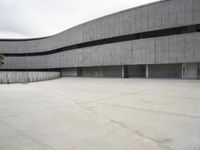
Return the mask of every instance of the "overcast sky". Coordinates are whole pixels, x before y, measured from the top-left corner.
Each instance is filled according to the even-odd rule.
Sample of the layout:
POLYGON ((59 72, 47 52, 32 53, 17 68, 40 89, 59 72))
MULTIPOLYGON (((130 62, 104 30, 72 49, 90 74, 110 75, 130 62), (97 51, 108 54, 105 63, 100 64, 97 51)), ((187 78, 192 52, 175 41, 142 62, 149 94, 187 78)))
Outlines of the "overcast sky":
POLYGON ((0 38, 27 38, 40 37, 55 34, 62 31, 79 24, 105 15, 126 9, 142 5, 148 3, 153 2, 159 0, 0 0, 0 38))

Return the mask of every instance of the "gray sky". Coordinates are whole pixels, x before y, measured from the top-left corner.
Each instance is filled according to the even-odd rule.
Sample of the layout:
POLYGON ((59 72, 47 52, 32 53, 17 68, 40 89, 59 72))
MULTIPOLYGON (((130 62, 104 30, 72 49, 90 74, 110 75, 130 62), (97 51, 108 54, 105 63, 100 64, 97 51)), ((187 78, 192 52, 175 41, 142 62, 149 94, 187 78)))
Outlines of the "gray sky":
POLYGON ((157 1, 159 0, 0 0, 0 38, 25 38, 40 37, 55 34, 62 31, 79 24, 105 15, 126 9, 134 7, 151 2, 157 1))

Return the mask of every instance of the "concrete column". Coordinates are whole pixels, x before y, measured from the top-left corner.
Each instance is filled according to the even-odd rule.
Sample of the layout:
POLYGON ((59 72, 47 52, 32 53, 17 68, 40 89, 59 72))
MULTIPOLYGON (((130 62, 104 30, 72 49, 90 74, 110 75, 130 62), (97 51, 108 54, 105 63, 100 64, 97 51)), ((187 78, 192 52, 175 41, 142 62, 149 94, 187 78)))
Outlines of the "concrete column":
POLYGON ((122 66, 122 78, 125 78, 125 66, 122 66))
POLYGON ((198 64, 197 67, 197 78, 200 79, 200 64, 198 64))
POLYGON ((149 65, 146 65, 146 78, 149 78, 149 65))
POLYGON ((186 77, 186 64, 182 64, 182 79, 185 79, 186 77))
POLYGON ((122 66, 122 78, 128 78, 127 73, 127 66, 122 66))

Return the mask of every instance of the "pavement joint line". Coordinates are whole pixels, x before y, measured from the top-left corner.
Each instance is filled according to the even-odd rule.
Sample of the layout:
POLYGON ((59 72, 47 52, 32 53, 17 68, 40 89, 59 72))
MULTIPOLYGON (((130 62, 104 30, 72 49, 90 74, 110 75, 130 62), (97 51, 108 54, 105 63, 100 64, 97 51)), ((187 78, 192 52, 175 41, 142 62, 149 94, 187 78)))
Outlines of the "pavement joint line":
MULTIPOLYGON (((92 101, 80 102, 75 103, 77 104, 89 104, 93 103, 100 102, 113 98, 118 97, 129 95, 138 94, 136 93, 141 92, 141 89, 140 91, 130 92, 124 93, 117 95, 104 98, 97 99, 92 101)), ((143 89, 142 91, 144 91, 143 89)))
MULTIPOLYGON (((97 103, 98 104, 104 105, 106 106, 108 105, 114 107, 123 108, 132 109, 136 110, 141 111, 151 112, 155 114, 158 113, 164 115, 172 116, 183 117, 191 118, 196 119, 200 119, 200 116, 189 115, 185 114, 180 114, 171 112, 161 111, 152 110, 148 109, 133 107, 124 106, 116 105, 109 104, 97 103)), ((68 99, 72 101, 74 100, 76 100, 65 96, 61 96, 68 99)), ((81 105, 80 103, 72 102, 73 104, 77 105, 81 105)), ((58 92, 53 91, 52 92, 56 93, 58 92)))
MULTIPOLYGON (((147 94, 142 94, 142 92, 149 91, 149 89, 142 89, 144 90, 140 90, 138 91, 125 93, 126 96, 126 94, 129 95, 134 95, 132 94, 137 95, 145 95, 147 94)), ((188 97, 184 96, 183 97, 179 96, 172 96, 171 94, 167 94, 168 97, 173 98, 179 98, 177 97, 181 98, 179 97, 184 98, 190 99, 194 97, 186 96, 188 97)), ((155 97, 160 96, 164 96, 162 95, 158 95, 152 94, 154 95, 147 95, 150 96, 157 96, 155 97)), ((193 99, 191 100, 198 101, 200 100, 198 98, 200 97, 196 97, 196 99, 193 99)), ((100 100, 104 101, 104 99, 97 99, 99 100, 94 100, 97 101, 102 101, 100 100)), ((109 97, 106 99, 117 97, 117 94, 116 96, 110 97, 109 97)), ((95 101, 89 101, 88 101, 89 104, 90 102, 93 103, 95 101)), ((45 89, 47 88, 41 87, 39 88, 44 89, 45 89)), ((49 91, 56 92, 52 90, 51 90, 49 91)), ((87 102, 83 102, 83 103, 87 103, 87 102)), ((123 96, 123 94, 120 95, 123 96)), ((71 97, 70 99, 72 99, 71 97)))
MULTIPOLYGON (((126 128, 125 128, 118 123, 116 123, 118 122, 114 120, 109 118, 109 117, 103 115, 96 112, 95 111, 83 106, 84 105, 82 105, 72 102, 74 105, 78 106, 83 109, 92 113, 102 118, 107 120, 121 128, 129 132, 129 133, 133 134, 133 133, 133 132, 129 130, 126 128)), ((159 147, 164 148, 164 150, 174 150, 172 149, 166 145, 163 145, 165 144, 159 142, 156 140, 155 140, 152 138, 144 136, 139 136, 138 134, 134 134, 135 135, 136 135, 141 138, 144 138, 157 144, 159 147)), ((54 93, 56 92, 54 91, 53 91, 54 93)), ((71 100, 73 100, 72 98, 71 100)))
MULTIPOLYGON (((152 142, 153 142, 159 146, 159 147, 164 149, 165 150, 174 150, 168 146, 164 143, 160 142, 160 141, 155 139, 152 137, 147 136, 143 133, 142 133, 137 130, 133 130, 128 128, 124 123, 117 121, 114 120, 110 118, 109 117, 97 112, 93 110, 88 108, 81 105, 79 106, 91 112, 96 115, 105 119, 121 128, 128 132, 141 138, 143 138, 152 142)), ((78 103, 77 105, 79 105, 78 103)))
POLYGON ((185 114, 181 114, 177 113, 164 111, 154 110, 142 108, 136 107, 132 107, 119 105, 113 104, 103 103, 99 103, 99 105, 109 106, 123 109, 129 109, 139 111, 149 112, 153 113, 157 115, 159 114, 171 116, 184 117, 196 119, 200 119, 200 116, 190 115, 185 114))
MULTIPOLYGON (((64 104, 62 106, 68 105, 73 106, 77 110, 74 111, 80 111, 87 114, 93 113, 91 114, 92 117, 94 115, 94 118, 101 119, 104 120, 107 123, 111 125, 111 129, 112 127, 117 127, 115 129, 117 129, 117 128, 124 134, 128 135, 130 139, 130 143, 132 138, 138 137, 138 139, 145 143, 149 143, 151 146, 152 144, 155 145, 158 148, 163 150, 174 150, 172 148, 175 148, 176 149, 178 146, 182 147, 182 148, 186 146, 191 146, 191 148, 195 146, 192 142, 192 141, 188 141, 186 140, 187 137, 179 137, 179 136, 177 136, 175 137, 174 142, 173 139, 171 138, 171 134, 168 134, 165 137, 161 137, 157 136, 157 134, 149 134, 146 129, 148 129, 147 127, 146 129, 143 130, 143 128, 141 130, 138 130, 138 128, 135 127, 135 128, 131 126, 132 125, 125 122, 125 121, 116 118, 109 115, 110 113, 109 113, 111 109, 111 113, 113 109, 114 111, 117 110, 117 113, 122 113, 122 115, 125 115, 126 113, 130 113, 130 111, 126 111, 126 109, 131 109, 136 111, 146 111, 146 112, 151 112, 150 114, 153 113, 152 115, 156 116, 157 115, 169 115, 169 116, 175 116, 175 117, 186 117, 186 118, 181 118, 181 119, 184 119, 184 121, 187 121, 188 123, 191 121, 191 125, 190 128, 188 128, 186 127, 186 132, 184 130, 185 128, 182 128, 179 130, 174 131, 178 133, 176 135, 182 134, 181 135, 189 135, 190 133, 187 131, 191 131, 191 134, 194 136, 194 142, 197 142, 196 146, 198 144, 198 135, 196 135, 195 131, 198 132, 198 126, 196 126, 200 123, 198 122, 199 120, 195 120, 195 119, 200 119, 200 116, 195 116, 195 111, 197 115, 200 114, 198 113, 200 111, 198 109, 199 104, 198 101, 195 101, 199 99, 196 99, 199 94, 197 93, 197 91, 193 91, 191 96, 191 102, 192 102, 191 106, 194 106, 194 111, 191 110, 188 111, 191 112, 190 114, 185 114, 185 111, 182 108, 187 105, 187 102, 190 106, 189 99, 184 98, 183 100, 181 95, 181 92, 183 92, 186 91, 185 93, 187 96, 188 97, 188 92, 185 90, 182 89, 182 87, 180 87, 181 90, 178 90, 178 94, 176 94, 176 91, 173 92, 173 87, 166 91, 167 94, 165 94, 161 92, 160 94, 160 89, 158 90, 158 95, 156 95, 156 92, 155 89, 152 90, 153 91, 153 95, 151 95, 151 93, 147 92, 142 93, 143 95, 146 94, 145 98, 144 96, 141 96, 143 99, 146 99, 146 96, 149 96, 152 101, 157 103, 159 101, 159 98, 160 98, 160 100, 165 100, 164 102, 167 100, 178 100, 174 102, 179 102, 174 104, 181 104, 181 106, 180 106, 180 112, 184 113, 182 114, 176 113, 176 111, 174 111, 175 114, 173 113, 173 109, 169 109, 167 108, 166 111, 162 111, 162 109, 160 109, 161 111, 160 114, 156 110, 149 109, 149 107, 145 107, 146 105, 144 106, 144 108, 140 108, 140 105, 137 107, 137 105, 133 105, 133 109, 131 107, 133 103, 131 101, 128 101, 128 103, 126 103, 131 105, 123 106, 123 94, 126 94, 126 93, 122 93, 122 95, 121 95, 122 97, 119 98, 119 104, 116 104, 116 99, 115 98, 116 96, 114 96, 110 98, 114 98, 111 101, 102 102, 104 100, 100 98, 95 101, 100 101, 100 103, 95 103, 90 105, 90 103, 88 103, 88 106, 87 103, 85 105, 83 104, 82 106, 81 103, 76 103, 76 101, 81 101, 82 98, 80 100, 78 91, 81 91, 82 92, 82 88, 80 89, 79 87, 77 91, 77 96, 73 97, 73 94, 72 95, 69 95, 67 94, 67 90, 68 88, 65 88, 65 90, 62 89, 62 88, 56 88, 56 85, 54 84, 48 87, 46 84, 43 84, 41 85, 41 88, 38 88, 38 85, 34 85, 30 87, 41 89, 41 93, 43 91, 47 95, 47 99, 51 97, 59 101, 60 100, 62 102, 61 104, 64 104), (181 144, 181 143, 177 143, 177 140, 179 140, 185 141, 186 143, 182 143, 183 145, 178 145, 178 144, 181 144), (173 93, 177 95, 177 99, 174 98, 174 99, 171 98, 171 94, 174 96, 173 93), (99 105, 103 105, 106 106, 105 109, 99 105), (193 118, 194 120, 189 120, 188 118, 193 118), (103 110, 109 110, 109 112, 103 111, 103 110), (114 105, 113 108, 110 105, 114 105), (172 111, 172 113, 167 111, 172 111), (198 117, 194 119, 193 117, 198 117), (162 95, 163 97, 162 98, 160 97, 162 95), (154 98, 157 98, 155 101, 154 98), (165 95, 167 99, 165 99, 165 95), (194 116, 192 112, 194 112, 194 116), (116 109, 116 108, 119 108, 119 109, 116 109), (124 109, 124 110, 121 110, 121 109, 124 109), (183 134, 181 132, 183 132, 183 134)), ((10 118, 11 122, 9 122, 9 118, 8 121, 7 120, 2 118, 3 121, 5 120, 5 123, 8 122, 8 125, 9 125, 9 123, 15 128, 17 128, 18 127, 12 124, 12 120, 10 118)), ((115 92, 115 90, 111 90, 111 91, 113 91, 113 95, 115 95, 117 93, 119 94, 120 92, 115 92)), ((165 105, 165 103, 162 103, 162 105, 159 105, 158 109, 160 108, 163 108, 163 105, 165 105)), ((159 117, 165 118, 170 120, 171 118, 170 117, 160 116, 159 117)), ((22 134, 23 134, 23 128, 19 128, 19 131, 21 131, 22 130, 22 134)), ((28 131, 25 130, 25 135, 27 131, 28 135, 30 135, 29 130, 28 131)), ((139 99, 134 99, 134 94, 130 98, 133 98, 134 100, 139 100, 139 99)), ((144 116, 149 117, 145 115, 148 114, 148 113, 142 113, 144 116)), ((41 142, 41 146, 44 150, 46 145, 44 145, 44 149, 41 142)), ((91 98, 86 99, 85 96, 83 100, 93 99, 91 98)), ((61 105, 56 105, 56 107, 61 107, 61 105)), ((36 147, 37 145, 40 145, 40 144, 37 144, 37 139, 36 139, 36 147)), ((125 88, 124 92, 125 90, 130 90, 131 89, 125 88)), ((95 94, 102 94, 97 92, 95 92, 95 94)), ((18 138, 20 133, 16 134, 18 138)), ((47 142, 46 143, 51 145, 52 144, 47 142)), ((98 91, 99 88, 96 89, 94 89, 98 91)), ((166 90, 166 88, 164 87, 164 90, 166 90)), ((94 99, 99 97, 94 97, 94 99)), ((0 123, 1 123, 1 118, 0 118, 0 123)), ((34 121, 34 120, 29 120, 29 121, 34 121)), ((26 124, 21 124, 21 125, 26 125, 26 124)), ((141 89, 140 86, 138 88, 141 89)), ((106 89, 106 90, 110 90, 110 89, 106 89)), ((86 96, 86 97, 90 97, 90 96, 86 96)), ((73 113, 73 112, 69 112, 69 113, 73 113)), ((34 138, 35 136, 31 137, 34 138)), ((120 87, 120 88, 123 88, 123 87, 120 87)), ((28 88, 29 90, 32 90, 28 88)), ((25 119, 28 119, 25 117, 25 119)), ((145 119, 148 119, 148 118, 145 118, 145 119)), ((47 146, 46 149, 48 149, 47 146)), ((74 87, 76 89, 76 87, 74 87)), ((151 126, 149 126, 151 128, 151 126)), ((165 130, 165 128, 163 128, 165 130)), ((26 135, 24 137, 26 137, 26 135)))

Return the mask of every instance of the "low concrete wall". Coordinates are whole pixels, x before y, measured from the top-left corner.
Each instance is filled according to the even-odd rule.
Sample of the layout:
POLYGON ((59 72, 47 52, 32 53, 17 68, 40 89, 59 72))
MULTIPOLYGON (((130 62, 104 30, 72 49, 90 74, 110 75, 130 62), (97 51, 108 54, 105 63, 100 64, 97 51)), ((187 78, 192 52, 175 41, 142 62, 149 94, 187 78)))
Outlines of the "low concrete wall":
POLYGON ((47 80, 59 78, 60 76, 60 72, 32 72, 33 71, 27 72, 18 72, 12 71, 14 72, 8 71, 0 71, 0 83, 18 83, 31 82, 47 80))

